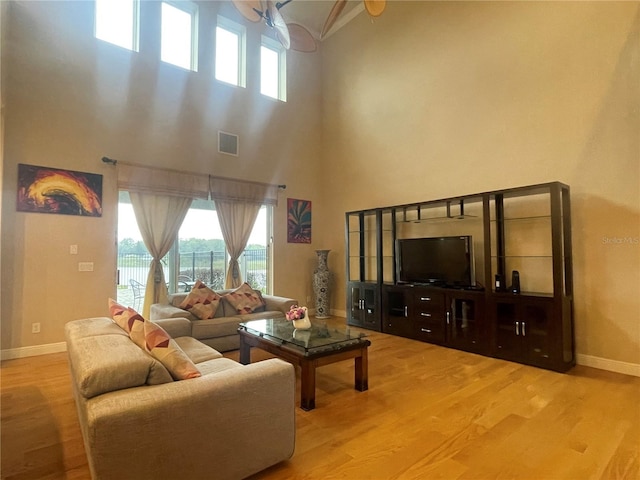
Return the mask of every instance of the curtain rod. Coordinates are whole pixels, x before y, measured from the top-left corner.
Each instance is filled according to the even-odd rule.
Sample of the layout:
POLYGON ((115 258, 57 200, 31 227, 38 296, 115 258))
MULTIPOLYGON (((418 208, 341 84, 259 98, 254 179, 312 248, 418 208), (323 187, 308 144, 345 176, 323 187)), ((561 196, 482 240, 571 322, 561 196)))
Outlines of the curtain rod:
MULTIPOLYGON (((146 165, 132 163, 128 162, 124 162, 104 156, 102 158, 102 162, 108 164, 116 166, 119 163, 123 165, 132 166, 162 170, 180 173, 197 174, 192 172, 187 172, 179 170, 162 168, 150 167, 146 165)), ((245 180, 235 179, 233 178, 210 175, 210 177, 215 179, 237 181, 258 184, 278 187, 280 189, 286 189, 286 184, 270 184, 259 182, 245 180)))

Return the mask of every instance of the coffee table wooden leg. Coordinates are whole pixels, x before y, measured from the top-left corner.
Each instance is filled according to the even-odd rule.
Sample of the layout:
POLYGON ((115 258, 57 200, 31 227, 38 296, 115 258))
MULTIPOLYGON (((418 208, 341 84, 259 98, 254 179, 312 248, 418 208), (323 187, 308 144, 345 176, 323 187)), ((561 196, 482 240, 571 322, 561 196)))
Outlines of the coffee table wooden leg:
POLYGON ((245 342, 243 336, 241 335, 240 337, 239 360, 241 364, 245 365, 250 364, 251 360, 250 355, 250 349, 251 349, 250 345, 245 342))
POLYGON ((301 403, 300 405, 303 410, 308 411, 315 408, 315 365, 309 361, 304 361, 301 366, 301 403))
POLYGON ((361 355, 355 358, 355 389, 359 391, 364 391, 368 390, 368 348, 361 348, 361 355))

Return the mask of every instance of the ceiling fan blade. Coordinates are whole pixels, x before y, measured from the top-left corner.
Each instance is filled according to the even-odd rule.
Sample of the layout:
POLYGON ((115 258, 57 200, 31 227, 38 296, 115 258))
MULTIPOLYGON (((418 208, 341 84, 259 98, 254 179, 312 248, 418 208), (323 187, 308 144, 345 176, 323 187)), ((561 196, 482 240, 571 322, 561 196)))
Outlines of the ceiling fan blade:
POLYGON ((364 0, 365 7, 370 16, 376 17, 379 16, 383 13, 386 5, 386 0, 364 0))
POLYGON ((292 23, 288 23, 287 26, 289 31, 292 49, 301 52, 306 52, 308 53, 317 51, 317 44, 311 33, 304 27, 298 24, 292 23))
POLYGON ((291 45, 291 42, 288 28, 282 16, 275 5, 272 0, 266 0, 267 10, 267 15, 271 22, 271 26, 275 29, 278 39, 285 49, 289 49, 291 45))
POLYGON ((326 20, 321 33, 320 38, 323 38, 330 30, 337 20, 343 10, 346 6, 347 0, 337 0, 329 14, 328 18, 326 20))
POLYGON ((238 11, 248 20, 254 22, 259 22, 262 18, 258 11, 262 11, 260 0, 232 0, 232 2, 238 11))

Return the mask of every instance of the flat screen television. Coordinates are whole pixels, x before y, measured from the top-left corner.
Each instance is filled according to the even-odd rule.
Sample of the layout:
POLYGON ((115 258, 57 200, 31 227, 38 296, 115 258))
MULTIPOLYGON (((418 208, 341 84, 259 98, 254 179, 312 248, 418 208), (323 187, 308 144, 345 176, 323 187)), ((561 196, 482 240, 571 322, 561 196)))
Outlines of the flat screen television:
POLYGON ((425 284, 459 288, 470 288, 475 286, 475 278, 472 236, 448 236, 441 237, 398 239, 396 246, 396 265, 398 282, 403 283, 425 284))

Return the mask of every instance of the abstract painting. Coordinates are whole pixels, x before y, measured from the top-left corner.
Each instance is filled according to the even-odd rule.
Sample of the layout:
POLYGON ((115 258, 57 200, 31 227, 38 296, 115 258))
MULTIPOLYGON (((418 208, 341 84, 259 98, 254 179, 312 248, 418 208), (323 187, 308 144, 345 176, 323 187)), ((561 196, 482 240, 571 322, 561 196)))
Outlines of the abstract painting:
POLYGON ((97 217, 102 217, 102 175, 38 166, 18 164, 17 210, 24 212, 48 213, 97 217))
POLYGON ((287 243, 311 243, 311 201, 287 198, 287 243))

